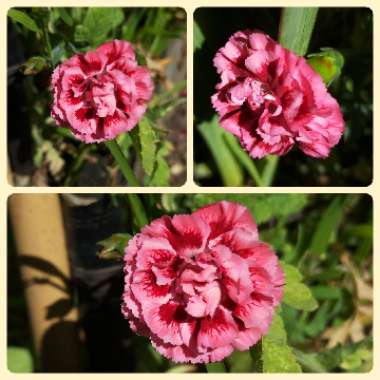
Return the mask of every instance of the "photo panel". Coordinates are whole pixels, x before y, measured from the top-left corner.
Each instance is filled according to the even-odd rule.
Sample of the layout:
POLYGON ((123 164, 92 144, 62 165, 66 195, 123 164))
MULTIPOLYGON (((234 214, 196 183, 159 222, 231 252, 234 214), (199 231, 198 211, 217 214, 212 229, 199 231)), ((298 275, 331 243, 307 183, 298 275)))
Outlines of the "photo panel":
POLYGON ((63 8, 53 7, 10 8, 7 15, 8 41, 8 131, 7 138, 10 182, 15 186, 181 186, 186 182, 186 81, 187 77, 186 48, 186 12, 183 8, 155 7, 116 8, 80 7, 63 8))
POLYGON ((373 359, 373 202, 368 194, 102 194, 13 194, 8 201, 8 268, 7 319, 8 369, 12 372, 207 373, 365 373, 371 371, 373 359))
POLYGON ((194 181, 201 186, 367 186, 372 183, 373 163, 373 17, 372 9, 363 7, 277 8, 265 7, 204 7, 196 9, 194 17, 194 181))

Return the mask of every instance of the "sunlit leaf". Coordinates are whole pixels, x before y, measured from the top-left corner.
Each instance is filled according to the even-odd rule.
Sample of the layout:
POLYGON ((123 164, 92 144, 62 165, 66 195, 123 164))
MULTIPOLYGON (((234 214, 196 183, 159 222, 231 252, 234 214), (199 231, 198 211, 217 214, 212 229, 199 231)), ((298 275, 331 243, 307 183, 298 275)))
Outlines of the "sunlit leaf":
POLYGON ((223 129, 219 126, 217 116, 214 116, 212 120, 208 122, 204 122, 198 125, 198 129, 205 141, 212 154, 217 167, 223 180, 224 186, 241 186, 243 182, 243 175, 242 170, 223 138, 223 129))
POLYGON ((336 79, 340 76, 344 63, 344 58, 342 54, 338 51, 334 49, 330 48, 322 48, 320 53, 309 54, 307 60, 309 64, 313 67, 315 71, 319 73, 327 86, 328 86, 336 79))
POLYGON ((285 279, 284 296, 282 302, 297 309, 309 311, 313 310, 317 308, 318 304, 313 295, 311 291, 306 285, 301 282, 303 278, 301 273, 293 266, 288 264, 282 263, 282 267, 285 273, 285 279))
POLYGON ((33 359, 31 353, 29 349, 22 347, 18 347, 12 346, 7 348, 7 365, 10 372, 17 373, 29 373, 33 372, 33 359))
POLYGON ((36 56, 29 58, 24 65, 23 73, 26 75, 34 75, 40 72, 46 68, 47 66, 47 62, 45 58, 40 56, 36 56))
POLYGON ((196 21, 193 21, 193 28, 194 32, 193 39, 193 45, 194 43, 193 49, 194 51, 201 48, 205 40, 205 38, 199 26, 196 21))
POLYGON ((277 312, 273 319, 269 332, 262 339, 262 351, 263 373, 297 373, 302 372, 300 366, 297 362, 291 347, 288 346, 287 341, 287 336, 281 316, 277 312))
POLYGON ((93 48, 104 42, 105 42, 110 31, 118 26, 122 23, 124 19, 124 15, 123 11, 119 8, 110 7, 106 8, 90 7, 87 12, 83 22, 83 29, 81 29, 80 36, 89 42, 93 48))
POLYGON ((152 173, 156 162, 156 151, 157 137, 150 120, 146 117, 143 117, 139 123, 139 137, 141 149, 141 155, 142 165, 144 170, 149 177, 152 173))
POLYGON ((168 155, 172 148, 171 144, 169 142, 165 142, 158 150, 156 156, 156 166, 149 182, 149 186, 169 186, 170 174, 170 168, 166 159, 167 154, 168 155))
POLYGON ((121 260, 124 255, 125 246, 126 248, 128 241, 133 237, 129 234, 125 233, 117 233, 112 235, 108 238, 96 243, 103 248, 97 253, 98 258, 109 260, 121 260))

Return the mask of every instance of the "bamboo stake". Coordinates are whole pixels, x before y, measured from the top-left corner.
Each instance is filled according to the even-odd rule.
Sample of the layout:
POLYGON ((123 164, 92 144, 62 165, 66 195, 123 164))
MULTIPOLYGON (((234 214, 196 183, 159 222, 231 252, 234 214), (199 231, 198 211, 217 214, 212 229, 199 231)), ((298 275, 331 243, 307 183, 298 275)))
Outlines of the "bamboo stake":
POLYGON ((21 274, 24 285, 35 350, 40 371, 47 372, 57 372, 80 371, 82 358, 78 324, 79 315, 77 307, 73 307, 71 293, 69 286, 70 280, 70 274, 68 256, 66 249, 63 223, 58 194, 15 194, 10 197, 9 202, 10 215, 20 264, 21 274))

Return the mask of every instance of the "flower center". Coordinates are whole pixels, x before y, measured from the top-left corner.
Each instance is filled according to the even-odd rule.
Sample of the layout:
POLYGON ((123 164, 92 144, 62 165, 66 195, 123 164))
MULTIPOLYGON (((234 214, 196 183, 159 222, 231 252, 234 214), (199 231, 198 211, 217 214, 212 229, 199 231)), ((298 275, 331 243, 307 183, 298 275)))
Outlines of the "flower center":
POLYGON ((177 279, 175 283, 176 294, 177 294, 187 313, 194 317, 199 318, 209 315, 213 315, 221 299, 221 291, 218 279, 218 270, 214 263, 184 263, 184 267, 177 279))
POLYGON ((112 116, 116 110, 116 106, 115 87, 113 82, 107 74, 99 74, 90 79, 91 83, 89 87, 89 91, 88 95, 92 101, 94 107, 96 111, 97 116, 101 117, 112 116))

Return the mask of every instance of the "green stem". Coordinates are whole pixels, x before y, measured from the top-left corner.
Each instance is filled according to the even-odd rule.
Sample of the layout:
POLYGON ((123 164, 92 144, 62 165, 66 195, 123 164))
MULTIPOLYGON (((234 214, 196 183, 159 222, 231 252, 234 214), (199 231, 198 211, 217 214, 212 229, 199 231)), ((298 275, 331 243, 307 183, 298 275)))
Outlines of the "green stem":
POLYGON ((135 176, 133 171, 126 158, 122 152, 115 138, 112 140, 106 141, 105 144, 110 151, 117 163, 118 163, 119 167, 127 181, 129 186, 139 186, 139 182, 135 176))
POLYGON ((49 33, 47 25, 44 20, 44 25, 42 26, 43 36, 45 41, 45 45, 46 51, 49 57, 51 66, 53 65, 52 56, 52 47, 51 45, 49 33))
POLYGON ((263 186, 262 182, 262 178, 261 178, 258 170, 255 165, 253 160, 249 156, 241 147, 234 136, 229 133, 224 133, 224 137, 229 147, 236 157, 245 168, 251 177, 255 182, 257 186, 263 186))
POLYGON ((261 176, 262 180, 262 186, 271 186, 272 183, 276 172, 279 160, 279 156, 270 155, 266 157, 266 161, 267 161, 261 176))
POLYGON ((146 215, 145 209, 141 201, 137 194, 133 194, 129 193, 126 195, 132 210, 133 215, 139 228, 141 228, 146 225, 148 224, 148 219, 146 215))
POLYGON ((210 363, 206 364, 207 372, 210 373, 225 373, 227 372, 224 362, 217 362, 213 363, 210 363))

